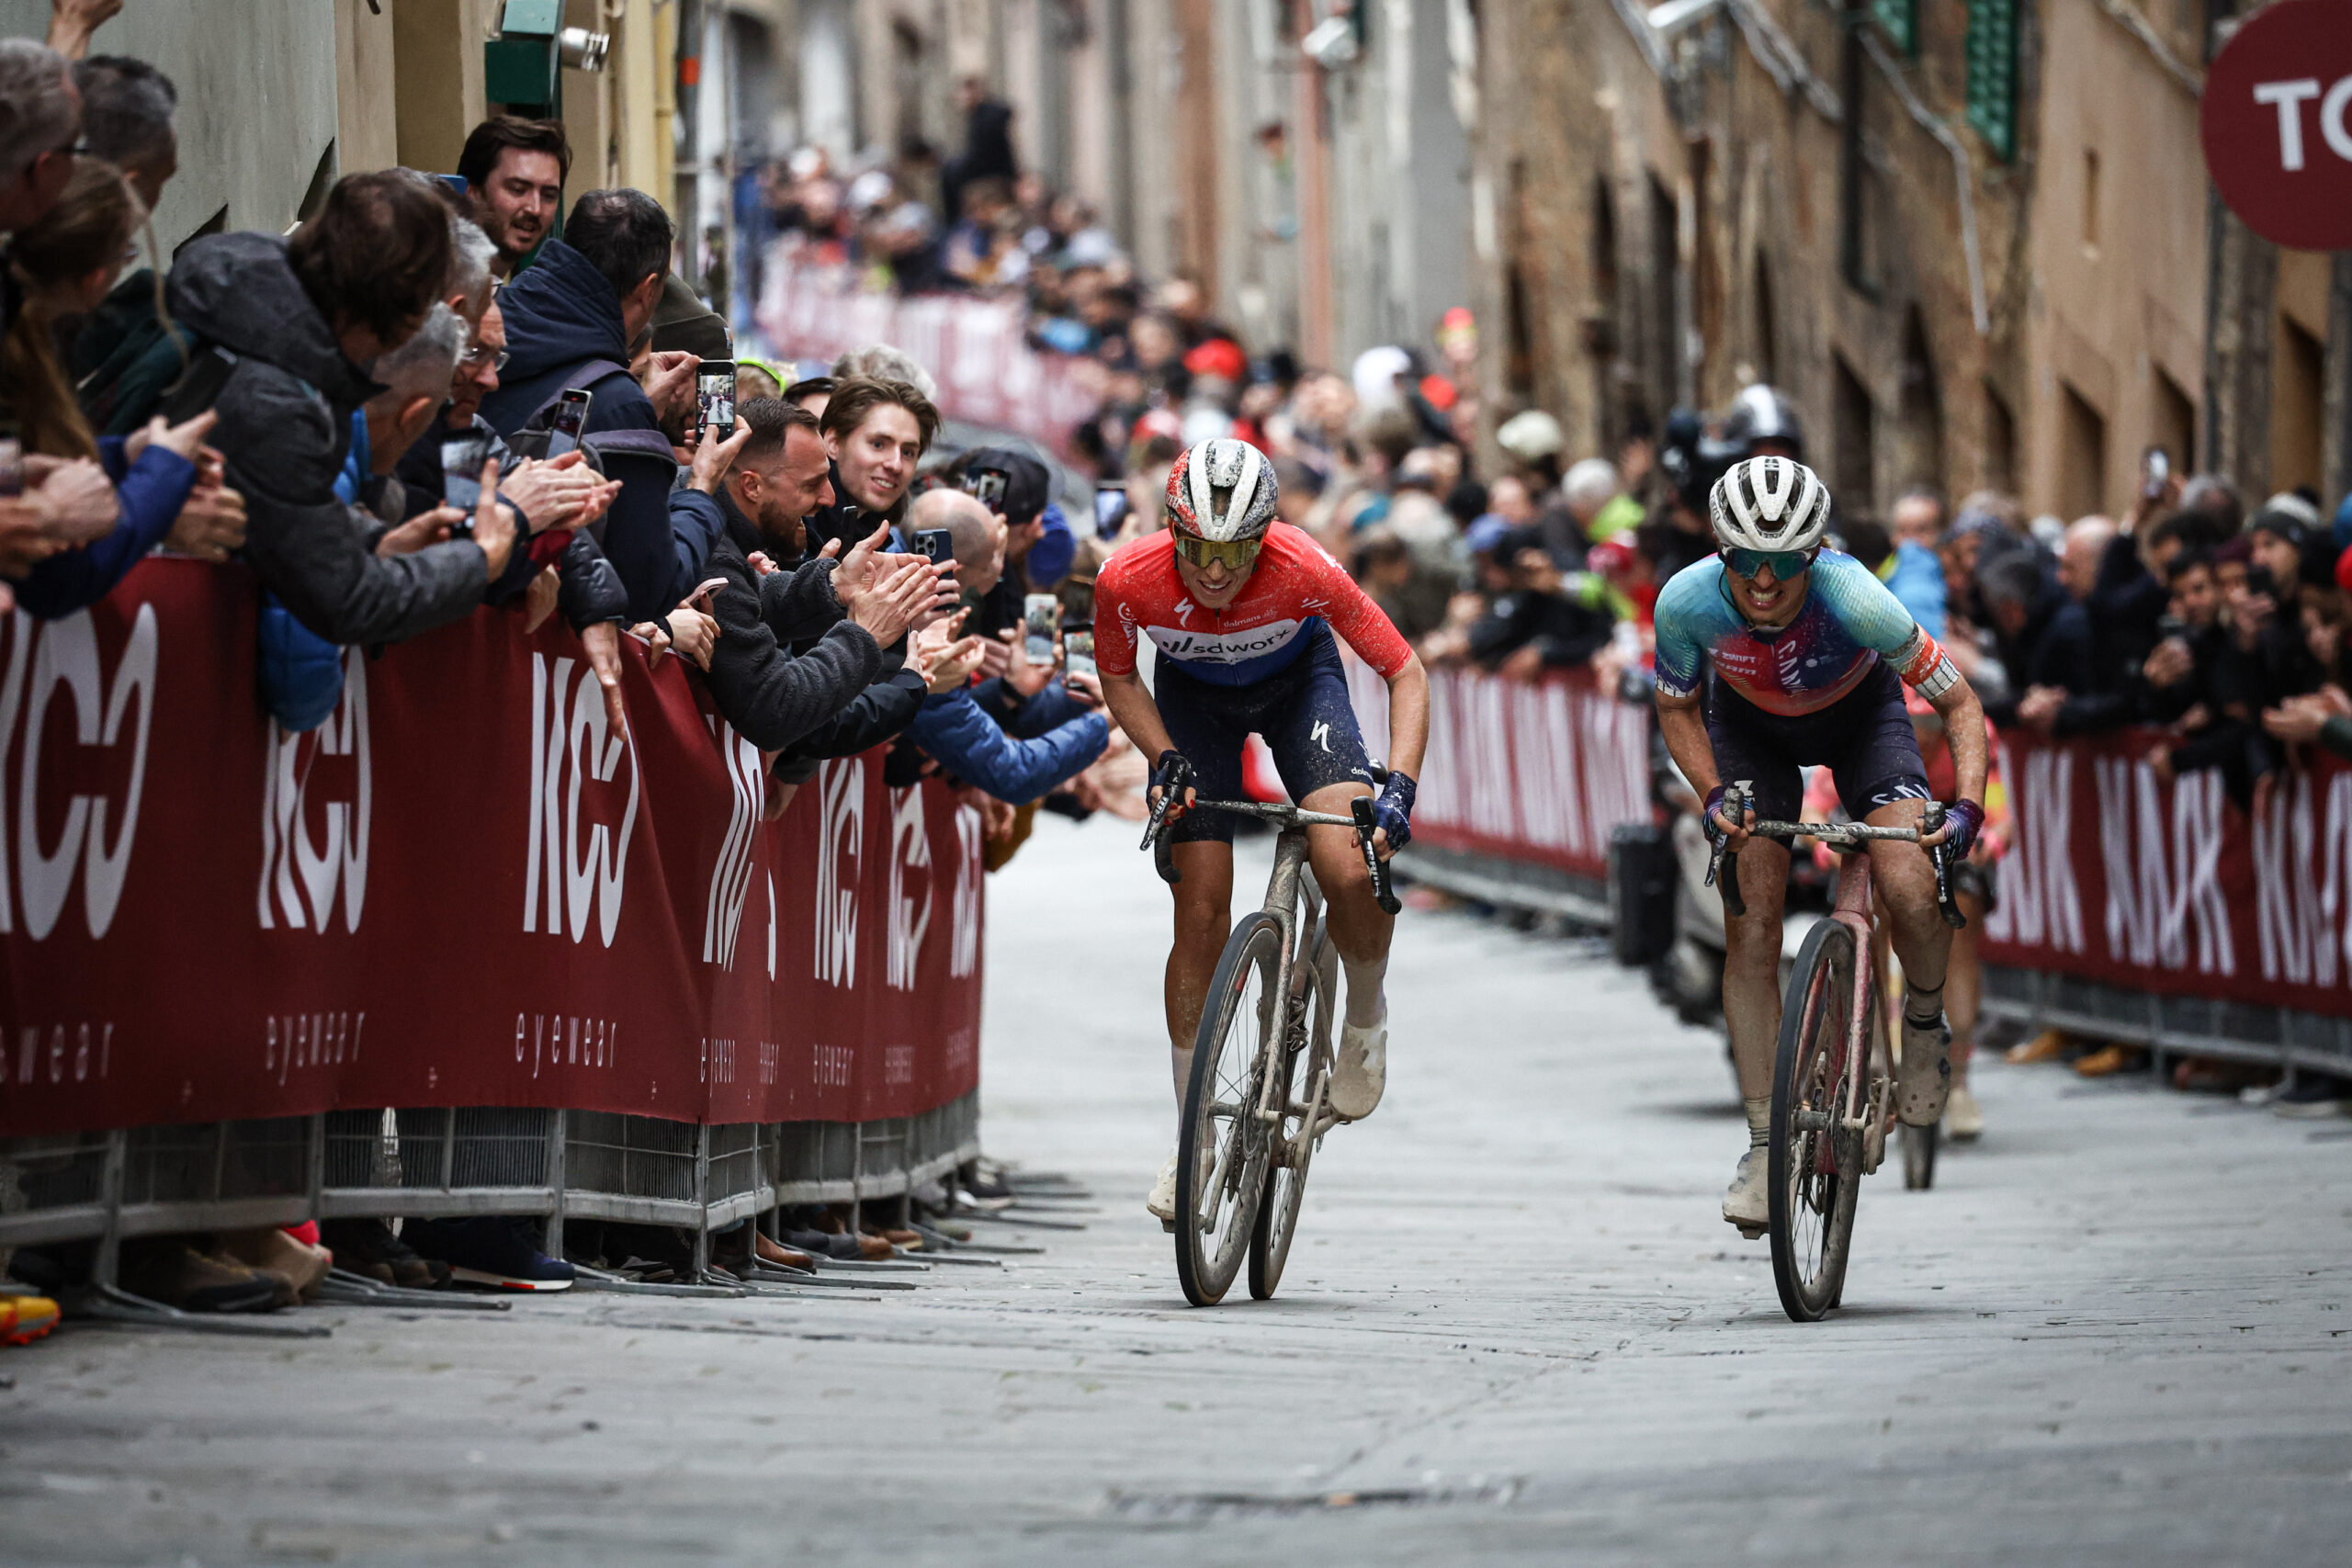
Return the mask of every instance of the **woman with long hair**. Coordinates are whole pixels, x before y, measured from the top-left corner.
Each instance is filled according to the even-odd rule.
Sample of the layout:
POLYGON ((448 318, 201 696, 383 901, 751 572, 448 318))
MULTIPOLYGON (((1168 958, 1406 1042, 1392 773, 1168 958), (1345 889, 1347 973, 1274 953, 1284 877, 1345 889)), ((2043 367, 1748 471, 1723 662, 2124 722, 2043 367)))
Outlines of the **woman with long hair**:
POLYGON ((160 419, 127 438, 96 438, 76 400, 61 344, 112 288, 130 254, 130 243, 146 215, 119 170, 98 159, 79 156, 59 201, 40 220, 16 233, 7 256, 24 292, 25 307, 0 344, 0 418, 13 422, 28 460, 96 458, 117 488, 120 509, 113 532, 87 546, 57 554, 32 570, 15 594, 20 606, 45 619, 68 614, 100 600, 150 550, 172 536, 184 510, 196 513, 187 532, 190 552, 219 560, 242 535, 242 502, 220 491, 220 457, 202 446, 214 417, 207 413, 174 428, 160 419), (201 488, 202 504, 188 506, 201 488))

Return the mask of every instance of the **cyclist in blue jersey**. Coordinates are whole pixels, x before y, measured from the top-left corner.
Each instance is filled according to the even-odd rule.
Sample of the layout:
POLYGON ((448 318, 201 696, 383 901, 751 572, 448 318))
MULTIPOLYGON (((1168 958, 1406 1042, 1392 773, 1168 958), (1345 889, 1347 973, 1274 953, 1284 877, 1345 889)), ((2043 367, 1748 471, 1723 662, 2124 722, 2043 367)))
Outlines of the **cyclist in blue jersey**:
MULTIPOLYGON (((1766 1169, 1772 1059, 1781 1005, 1778 977, 1789 847, 1745 831, 1758 818, 1796 820, 1801 807, 1801 767, 1829 766, 1849 817, 1877 826, 1916 826, 1931 795, 1901 689, 1911 684, 1942 715, 1955 761, 1959 799, 1949 803, 1945 827, 1927 839, 1963 857, 1983 823, 1986 757, 1982 705, 1943 650, 1865 567, 1824 545, 1832 501, 1815 473, 1792 457, 1768 455, 1734 464, 1709 496, 1718 555, 1688 567, 1668 581, 1657 602, 1657 707, 1661 736, 1688 782, 1705 800, 1703 822, 1712 844, 1736 852, 1746 916, 1727 920, 1723 1001, 1750 1137, 1724 1201, 1724 1218, 1752 1237, 1768 1224, 1766 1169), (1756 799, 1740 822, 1722 813, 1725 780, 1753 782, 1756 799)), ((1921 844, 1880 840, 1869 844, 1874 885, 1886 908, 1906 984, 1895 1113, 1906 1125, 1931 1126, 1941 1119, 1951 1068, 1941 996, 1951 937, 1936 906, 1933 870, 1921 844)))

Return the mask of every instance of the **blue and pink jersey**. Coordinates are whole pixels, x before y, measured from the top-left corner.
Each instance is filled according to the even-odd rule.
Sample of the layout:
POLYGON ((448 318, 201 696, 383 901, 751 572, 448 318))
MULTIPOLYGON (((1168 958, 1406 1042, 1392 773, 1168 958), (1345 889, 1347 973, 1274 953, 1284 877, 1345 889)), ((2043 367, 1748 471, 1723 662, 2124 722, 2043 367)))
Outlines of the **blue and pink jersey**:
POLYGON ((1309 645, 1317 629, 1326 625, 1384 678, 1395 676, 1412 656, 1408 646, 1385 615, 1310 536, 1285 523, 1271 525, 1250 579, 1233 603, 1221 612, 1204 608, 1185 590, 1174 559, 1173 535, 1162 530, 1123 546, 1101 570, 1094 592, 1097 665, 1105 675, 1123 676, 1135 672, 1137 638, 1146 637, 1193 679, 1227 687, 1249 686, 1289 666, 1309 645))
POLYGON ((1798 716, 1825 708, 1854 689, 1880 659, 1884 659, 1905 682, 1933 695, 1956 675, 1939 646, 1871 572, 1848 555, 1825 548, 1811 568, 1805 600, 1795 619, 1782 628, 1759 628, 1749 624, 1732 600, 1722 559, 1711 556, 1677 573, 1661 591, 1656 607, 1657 690, 1668 697, 1683 698, 1696 692, 1706 660, 1739 695, 1769 715, 1798 716))

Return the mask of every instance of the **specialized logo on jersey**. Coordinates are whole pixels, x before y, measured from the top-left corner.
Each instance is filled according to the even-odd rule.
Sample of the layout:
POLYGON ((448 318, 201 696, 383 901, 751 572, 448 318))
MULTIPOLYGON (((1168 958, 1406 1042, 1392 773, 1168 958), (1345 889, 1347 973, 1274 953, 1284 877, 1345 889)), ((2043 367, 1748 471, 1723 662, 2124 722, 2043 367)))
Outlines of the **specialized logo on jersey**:
POLYGON ((27 935, 39 942, 57 928, 78 873, 86 930, 94 940, 106 936, 119 903, 137 824, 156 694, 159 636, 154 608, 142 603, 107 682, 94 623, 86 610, 43 624, 20 610, 8 618, 10 649, 0 677, 0 757, 22 732, 15 800, 0 785, 0 932, 14 931, 13 905, 20 895, 27 935), (115 788, 68 795, 62 807, 44 809, 41 794, 43 740, 58 727, 49 723, 53 705, 71 708, 69 761, 51 758, 51 778, 107 779, 115 788), (44 844, 42 823, 62 819, 54 841, 44 844))
POLYGON ((1329 739, 1330 725, 1329 720, 1317 720, 1313 724, 1310 734, 1312 739, 1317 744, 1327 755, 1331 753, 1329 739))
POLYGON ((1279 650, 1297 637, 1305 623, 1298 619, 1287 618, 1250 629, 1223 632, 1202 632, 1159 626, 1147 627, 1150 639, 1167 656, 1182 660, 1214 664, 1238 664, 1279 650))
POLYGON ((358 931, 368 874, 372 799, 371 761, 364 650, 355 647, 345 651, 343 696, 328 720, 311 731, 288 734, 273 721, 269 728, 263 816, 264 858, 257 900, 259 923, 265 931, 284 925, 325 932, 340 898, 345 931, 358 931), (322 822, 322 839, 314 842, 310 820, 315 814, 322 822))

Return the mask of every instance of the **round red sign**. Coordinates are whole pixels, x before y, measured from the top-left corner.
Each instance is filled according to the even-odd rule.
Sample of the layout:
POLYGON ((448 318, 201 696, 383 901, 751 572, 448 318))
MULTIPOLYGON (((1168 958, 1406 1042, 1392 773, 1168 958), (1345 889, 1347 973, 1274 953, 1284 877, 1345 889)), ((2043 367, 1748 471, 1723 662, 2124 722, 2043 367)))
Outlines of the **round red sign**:
POLYGON ((2279 0, 2245 21, 2209 68, 2200 107, 2200 135, 2208 169, 2226 205, 2259 234, 2285 247, 2314 251, 2352 250, 2352 6, 2344 0, 2279 0))

